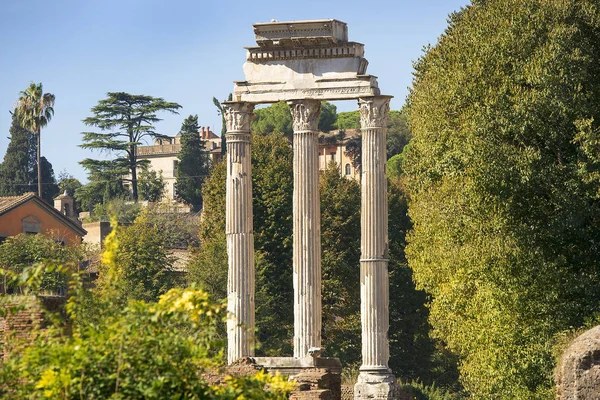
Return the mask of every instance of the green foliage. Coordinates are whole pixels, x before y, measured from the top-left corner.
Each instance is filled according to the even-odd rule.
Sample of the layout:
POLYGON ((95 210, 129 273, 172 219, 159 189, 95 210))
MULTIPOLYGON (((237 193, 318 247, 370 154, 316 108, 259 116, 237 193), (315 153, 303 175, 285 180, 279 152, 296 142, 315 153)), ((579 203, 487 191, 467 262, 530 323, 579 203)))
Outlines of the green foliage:
POLYGON ((406 250, 417 284, 431 293, 431 333, 445 342, 449 349, 460 356, 460 380, 473 398, 540 399, 552 398, 553 342, 556 333, 584 324, 585 318, 599 311, 600 284, 597 252, 600 244, 598 191, 596 121, 600 120, 599 72, 600 46, 600 14, 595 1, 490 0, 476 3, 451 16, 445 35, 416 64, 415 80, 409 99, 410 125, 414 134, 404 163, 411 197, 410 215, 415 227, 406 250))
POLYGON ((400 178, 403 174, 402 167, 403 158, 402 154, 397 154, 389 159, 386 164, 386 170, 388 178, 395 180, 400 178))
POLYGON ((127 201, 120 198, 116 198, 103 204, 99 204, 95 206, 91 216, 86 222, 101 221, 109 221, 111 217, 115 218, 119 223, 128 224, 133 223, 142 209, 140 205, 131 201, 127 201))
POLYGON ((411 381, 407 383, 400 383, 400 391, 410 396, 411 399, 418 400, 459 400, 467 397, 459 393, 458 394, 452 393, 438 387, 434 384, 430 385, 426 385, 419 381, 411 381))
POLYGON ((115 293, 117 298, 150 301, 156 301, 159 297, 177 284, 177 279, 174 275, 171 266, 173 261, 164 245, 163 233, 158 227, 148 220, 147 213, 143 211, 135 220, 133 224, 118 229, 115 238, 119 248, 114 260, 114 272, 106 269, 113 266, 107 263, 102 264, 99 277, 97 283, 98 287, 104 290, 113 284, 114 275, 118 275, 118 286, 115 293))
POLYGON ((347 365, 354 365, 360 363, 361 349, 360 300, 360 214, 361 200, 360 185, 355 181, 340 176, 339 169, 335 162, 331 162, 320 178, 322 271, 323 344, 329 356, 338 357, 347 365))
MULTIPOLYGON (((10 275, 19 275, 27 268, 44 261, 51 261, 57 264, 64 264, 73 270, 78 270, 79 264, 83 260, 86 253, 84 247, 74 246, 66 246, 57 238, 43 234, 32 235, 21 234, 7 238, 0 246, 0 269, 10 275)), ((44 275, 38 288, 41 293, 62 294, 66 288, 66 275, 58 272, 54 271, 44 275)), ((23 287, 13 285, 6 279, 7 275, 4 273, 1 294, 12 293, 24 293, 23 287)))
POLYGON ((254 139, 252 156, 253 174, 253 203, 254 215, 256 283, 257 292, 256 300, 260 307, 257 311, 258 340, 263 346, 262 351, 267 355, 288 354, 292 351, 289 340, 292 334, 293 313, 289 306, 293 302, 292 279, 292 219, 291 215, 293 186, 293 173, 292 169, 293 157, 292 150, 287 139, 280 133, 254 139))
POLYGON ((43 174, 44 164, 41 158, 41 128, 46 127, 54 114, 55 95, 48 93, 43 93, 43 87, 42 83, 36 84, 32 82, 26 90, 21 92, 15 110, 14 114, 20 126, 34 134, 37 140, 36 148, 37 152, 37 161, 36 165, 37 175, 36 183, 38 188, 38 195, 43 198, 52 203, 52 198, 50 198, 48 193, 44 193, 42 186, 45 182, 43 178, 48 176, 49 173, 43 174))
MULTIPOLYGON (((10 130, 11 135, 9 144, 2 164, 0 164, 0 196, 16 196, 36 190, 38 179, 37 160, 36 155, 37 151, 36 134, 19 126, 19 119, 17 112, 13 113, 12 124, 10 130)), ((48 204, 53 204, 53 199, 58 193, 58 189, 52 165, 45 157, 41 157, 42 197, 48 204)))
MULTIPOLYGON (((48 203, 52 205, 54 204, 53 200, 59 193, 59 189, 55 177, 52 165, 45 157, 41 157, 41 166, 42 188, 42 198, 48 203)), ((37 175, 34 175, 33 183, 37 186, 37 175)), ((37 162, 33 168, 37 169, 37 162)))
POLYGON ((411 132, 408 126, 408 121, 406 107, 399 111, 393 110, 389 111, 387 126, 387 138, 386 143, 387 157, 388 159, 402 153, 405 147, 409 142, 411 138, 411 132))
POLYGON ((176 103, 168 102, 163 99, 144 95, 133 95, 122 92, 109 92, 106 99, 101 100, 91 110, 94 115, 83 120, 84 124, 98 128, 101 132, 82 132, 83 138, 83 143, 80 147, 117 154, 117 158, 110 162, 88 159, 80 163, 93 174, 98 170, 116 175, 115 169, 121 171, 125 169, 131 174, 132 194, 134 200, 138 201, 138 188, 137 169, 141 167, 144 162, 138 159, 136 148, 147 138, 152 139, 163 136, 156 132, 154 124, 162 120, 157 116, 157 112, 169 112, 175 115, 181 106, 176 103))
POLYGON ((66 191, 68 195, 73 197, 78 189, 83 186, 78 179, 75 178, 65 170, 58 173, 58 183, 59 193, 62 194, 66 191))
POLYGON ((184 120, 180 132, 181 150, 178 156, 179 161, 176 172, 176 184, 177 198, 187 204, 191 205, 196 212, 202 209, 202 186, 209 172, 209 155, 204 148, 204 143, 199 134, 198 115, 191 115, 184 120))
POLYGON ((200 214, 182 213, 177 207, 173 208, 168 205, 163 203, 146 209, 144 214, 146 223, 150 224, 162 232, 164 245, 168 249, 185 249, 198 247, 199 243, 199 232, 200 214))
POLYGON ((256 135, 265 135, 272 132, 281 132, 290 138, 293 132, 292 125, 292 119, 289 107, 286 102, 279 102, 270 106, 254 110, 254 119, 252 122, 252 132, 256 135))
POLYGON ((217 163, 212 169, 211 173, 202 188, 204 201, 203 215, 199 229, 200 247, 195 252, 187 267, 188 272, 187 277, 189 283, 196 283, 215 299, 225 299, 227 295, 226 289, 227 285, 227 272, 228 268, 225 229, 225 190, 224 183, 226 179, 226 162, 217 163))
POLYGON ((31 138, 33 136, 28 130, 21 127, 15 114, 13 114, 10 132, 10 141, 6 150, 2 164, 0 164, 0 196, 16 196, 36 190, 36 186, 33 181, 33 176, 38 174, 34 168, 36 161, 35 148, 30 145, 36 141, 31 138))
MULTIPOLYGON (((252 123, 252 133, 258 135, 265 135, 272 132, 278 132, 282 133, 288 137, 291 137, 293 132, 291 112, 286 102, 280 102, 264 108, 256 109, 254 112, 255 117, 252 123)), ((337 117, 336 106, 324 100, 321 104, 321 109, 318 126, 319 130, 326 132, 335 129, 337 117)))
POLYGON ((161 201, 165 193, 165 182, 162 176, 162 170, 158 171, 152 170, 146 166, 143 166, 140 172, 140 176, 138 181, 139 185, 139 194, 142 200, 145 200, 151 202, 157 202, 161 201))
POLYGON ((129 193, 124 187, 122 183, 122 177, 127 174, 127 168, 122 161, 116 160, 95 160, 87 159, 79 163, 88 169, 88 177, 89 183, 75 190, 75 198, 83 211, 93 212, 97 206, 106 206, 112 199, 129 197, 129 193))
MULTIPOLYGON (((12 351, 0 370, 0 397, 7 399, 38 398, 82 399, 154 399, 175 398, 198 399, 235 399, 242 398, 265 399, 285 399, 293 386, 281 377, 260 373, 254 376, 225 378, 226 386, 212 386, 204 380, 203 372, 209 369, 213 372, 219 366, 224 347, 217 334, 218 326, 224 319, 224 306, 213 302, 205 292, 193 289, 173 289, 161 296, 157 302, 130 301, 124 305, 114 299, 114 290, 120 287, 119 274, 113 273, 107 284, 106 291, 95 291, 93 295, 84 289, 79 275, 70 274, 71 294, 66 309, 72 334, 65 334, 63 323, 58 317, 49 329, 31 332, 33 340, 31 345, 12 351)), ((115 242, 119 232, 109 235, 102 259, 108 271, 118 271, 121 247, 115 242)), ((36 275, 42 275, 57 269, 52 267, 34 269, 22 283, 35 287, 36 275)))
MULTIPOLYGON (((293 317, 292 302, 292 223, 291 214, 293 185, 292 164, 292 151, 286 138, 281 134, 273 134, 265 136, 256 136, 253 141, 252 159, 253 169, 253 194, 254 216, 257 320, 258 339, 262 346, 259 350, 262 354, 273 355, 289 354, 291 350, 289 339, 291 335, 293 317)), ((189 278, 191 282, 196 282, 211 293, 224 297, 226 293, 227 271, 227 259, 225 235, 225 199, 226 165, 222 163, 216 165, 203 188, 204 204, 204 211, 200 229, 201 247, 189 265, 189 278)))
POLYGON ((337 107, 333 104, 326 101, 322 101, 321 106, 318 125, 318 129, 323 132, 328 132, 335 128, 337 117, 337 107))
POLYGON ((341 112, 337 114, 337 120, 334 128, 341 130, 352 129, 360 129, 360 114, 358 110, 355 111, 345 112, 341 112))

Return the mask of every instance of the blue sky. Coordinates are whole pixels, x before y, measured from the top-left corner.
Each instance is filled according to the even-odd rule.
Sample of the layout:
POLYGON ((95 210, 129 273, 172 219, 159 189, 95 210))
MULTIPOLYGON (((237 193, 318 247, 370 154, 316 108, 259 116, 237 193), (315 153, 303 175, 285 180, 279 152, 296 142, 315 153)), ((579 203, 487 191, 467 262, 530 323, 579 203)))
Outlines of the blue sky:
MULTIPOLYGON (((31 82, 43 82, 44 90, 56 95, 55 117, 42 132, 42 153, 53 165, 56 174, 64 170, 85 182, 86 173, 77 162, 87 157, 104 157, 98 153, 79 148, 81 132, 86 129, 81 120, 90 115, 90 109, 111 90, 156 96, 183 105, 180 115, 164 115, 164 121, 157 124, 157 131, 174 136, 187 115, 198 114, 200 126, 210 126, 213 131, 220 132, 220 119, 212 102, 213 95, 222 100, 233 90, 233 80, 243 80, 242 68, 245 58, 244 46, 255 45, 251 24, 259 22, 335 18, 348 23, 350 41, 365 43, 365 56, 369 62, 368 74, 377 75, 382 93, 393 95, 392 110, 401 108, 412 80, 412 62, 422 54, 423 45, 434 44, 445 28, 448 14, 467 4, 467 0, 382 0, 373 2, 349 0, 260 1, 148 0, 56 0, 52 2, 37 0, 0 0, 0 157, 4 156, 8 143, 10 120, 9 112, 19 95, 31 82)), ((356 102, 336 103, 339 111, 356 110, 356 102)))

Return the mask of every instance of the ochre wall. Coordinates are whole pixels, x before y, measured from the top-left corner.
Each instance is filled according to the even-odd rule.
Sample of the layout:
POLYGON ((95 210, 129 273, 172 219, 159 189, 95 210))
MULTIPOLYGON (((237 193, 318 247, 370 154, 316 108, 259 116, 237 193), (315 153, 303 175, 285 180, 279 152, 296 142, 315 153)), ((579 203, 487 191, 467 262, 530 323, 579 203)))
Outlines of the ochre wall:
POLYGON ((68 245, 73 245, 82 242, 81 236, 75 232, 68 226, 33 201, 29 201, 0 216, 0 235, 5 236, 15 236, 23 232, 22 220, 31 215, 37 218, 40 222, 40 233, 48 234, 55 238, 62 240, 68 245))

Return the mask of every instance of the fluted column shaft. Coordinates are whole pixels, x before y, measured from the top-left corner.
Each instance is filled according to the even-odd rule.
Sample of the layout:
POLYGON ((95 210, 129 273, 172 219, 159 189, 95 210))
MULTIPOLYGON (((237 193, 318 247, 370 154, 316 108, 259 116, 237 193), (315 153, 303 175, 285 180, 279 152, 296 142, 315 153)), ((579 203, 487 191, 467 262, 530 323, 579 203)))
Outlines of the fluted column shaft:
POLYGON ((226 230, 228 259, 227 310, 228 364, 240 358, 254 355, 255 305, 254 299, 255 294, 254 247, 252 197, 251 145, 250 122, 254 105, 247 103, 225 103, 224 108, 227 126, 226 142, 227 148, 226 218, 226 230))
POLYGON ((318 123, 320 110, 320 101, 312 100, 303 100, 290 103, 294 128, 293 149, 294 190, 293 195, 293 276, 294 298, 294 357, 299 358, 306 357, 310 348, 321 347, 321 257, 320 226, 318 123))
POLYGON ((388 265, 388 212, 386 167, 386 128, 389 109, 389 96, 378 96, 359 100, 362 137, 361 213, 361 313, 362 335, 362 362, 361 371, 380 373, 389 373, 388 363, 389 355, 388 330, 389 326, 389 288, 388 265))

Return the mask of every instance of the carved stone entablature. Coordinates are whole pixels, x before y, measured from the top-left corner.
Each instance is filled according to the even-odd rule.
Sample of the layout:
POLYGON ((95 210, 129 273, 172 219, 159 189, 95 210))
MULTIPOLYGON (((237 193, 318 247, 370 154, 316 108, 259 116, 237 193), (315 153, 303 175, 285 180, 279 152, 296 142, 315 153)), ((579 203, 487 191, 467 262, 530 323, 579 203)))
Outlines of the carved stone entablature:
POLYGON ((313 87, 297 88, 292 85, 288 82, 250 82, 244 81, 235 83, 233 97, 235 101, 249 102, 254 103, 273 103, 281 101, 292 101, 306 98, 324 100, 348 100, 376 96, 380 95, 377 80, 374 76, 365 75, 349 80, 318 80, 313 87))
POLYGON ((368 98, 360 98, 358 102, 360 114, 361 128, 378 128, 387 126, 387 119, 390 108, 389 101, 390 103, 391 96, 376 96, 368 98))
POLYGON ((340 42, 346 42, 348 38, 347 24, 341 21, 333 19, 327 19, 325 20, 295 21, 283 22, 276 21, 264 23, 258 23, 253 25, 257 44, 262 47, 293 46, 297 47, 305 45, 332 44, 340 42))
POLYGON ((268 48, 254 47, 248 48, 247 60, 256 63, 280 60, 305 59, 310 58, 335 58, 364 57, 364 45, 356 42, 349 42, 347 43, 340 43, 337 45, 325 47, 280 48, 268 48))
POLYGON ((227 132, 246 131, 250 131, 251 123, 251 118, 254 106, 253 104, 244 102, 225 102, 223 104, 225 121, 226 119, 227 132))
POLYGON ((293 128, 294 132, 305 131, 317 131, 320 112, 321 102, 318 100, 301 100, 289 102, 293 121, 293 128))

